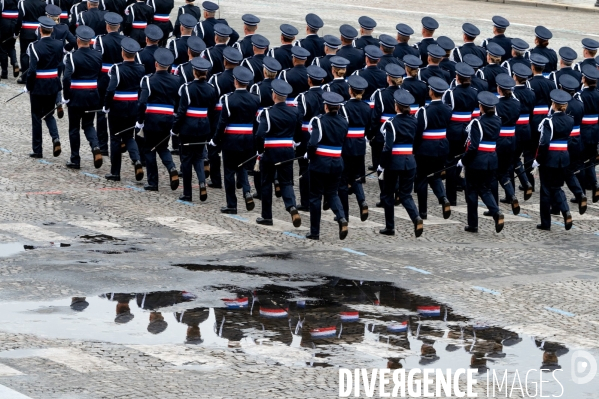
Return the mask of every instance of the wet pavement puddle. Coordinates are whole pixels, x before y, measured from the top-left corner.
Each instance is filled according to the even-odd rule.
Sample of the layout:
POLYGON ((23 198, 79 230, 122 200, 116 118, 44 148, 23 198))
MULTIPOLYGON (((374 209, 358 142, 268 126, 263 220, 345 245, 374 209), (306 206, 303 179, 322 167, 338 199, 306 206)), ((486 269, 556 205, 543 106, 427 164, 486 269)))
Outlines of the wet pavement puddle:
POLYGON ((25 249, 22 243, 15 242, 13 243, 4 243, 0 244, 0 257, 7 257, 15 255, 21 252, 25 249))
MULTIPOLYGON (((205 264, 181 264, 176 266, 189 270, 190 277, 211 282, 202 292, 170 291, 143 293, 111 293, 43 302, 0 303, 0 330, 12 333, 29 334, 50 338, 109 342, 147 350, 152 354, 152 348, 174 348, 183 345, 229 350, 248 356, 268 359, 271 364, 302 367, 389 368, 467 368, 477 369, 481 381, 493 370, 520 374, 523 379, 528 370, 534 370, 545 369, 544 394, 560 394, 561 386, 549 375, 554 369, 566 392, 577 392, 579 398, 592 397, 599 391, 598 379, 586 385, 574 385, 571 375, 576 351, 557 343, 544 341, 485 324, 483 320, 471 320, 454 313, 451 309, 433 299, 415 295, 388 282, 361 281, 322 276, 262 272, 257 269, 240 266, 224 266, 205 264), (242 277, 256 285, 249 289, 234 284, 242 277)), ((18 350, 0 352, 0 358, 28 356, 18 350)), ((274 259, 286 259, 285 253, 268 256, 274 259)), ((588 351, 598 358, 599 353, 588 351)))

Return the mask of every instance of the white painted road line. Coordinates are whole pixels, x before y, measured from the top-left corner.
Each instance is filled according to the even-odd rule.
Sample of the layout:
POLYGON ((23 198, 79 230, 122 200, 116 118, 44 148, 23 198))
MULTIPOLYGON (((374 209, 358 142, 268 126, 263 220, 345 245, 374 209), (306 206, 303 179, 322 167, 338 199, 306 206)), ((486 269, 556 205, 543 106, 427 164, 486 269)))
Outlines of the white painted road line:
MULTIPOLYGON (((363 222, 358 217, 350 216, 349 223, 349 228, 379 228, 384 225, 378 223, 372 222, 367 220, 363 222)), ((334 220, 335 216, 331 210, 321 212, 321 220, 324 221, 337 224, 338 223, 334 220)), ((311 213, 303 211, 299 211, 301 215, 309 217, 311 213)))
POLYGON ((68 348, 49 348, 47 349, 41 349, 38 356, 63 365, 71 369, 81 373, 101 372, 110 371, 122 371, 127 370, 126 368, 100 358, 89 355, 79 350, 68 348))
POLYGON ((70 224, 88 230, 119 238, 142 237, 142 234, 126 230, 120 225, 115 223, 104 221, 74 221, 68 223, 70 224))
POLYGON ((64 242, 70 239, 66 237, 58 234, 54 232, 31 224, 23 223, 10 223, 8 224, 0 224, 0 230, 6 231, 15 234, 19 235, 29 240, 41 242, 64 242))
POLYGON ((183 232, 196 235, 210 235, 231 234, 232 232, 213 226, 182 217, 156 217, 154 218, 147 218, 147 220, 152 221, 183 232))
POLYGON ((33 399, 30 397, 22 394, 5 386, 1 385, 0 386, 0 398, 5 399, 33 399))
MULTIPOLYGON (((578 205, 576 204, 569 203, 570 210, 572 215, 573 222, 579 221, 583 221, 587 220, 588 221, 592 220, 594 221, 599 220, 599 217, 591 215, 588 212, 583 215, 578 214, 578 205)), ((521 208, 527 210, 534 211, 532 212, 540 213, 540 204, 520 204, 521 208)), ((562 217, 560 213, 560 216, 552 215, 556 221, 562 221, 562 217)))
MULTIPOLYGON (((11 376, 23 375, 23 373, 19 371, 4 364, 0 363, 0 377, 11 376)), ((1 394, 0 397, 4 398, 1 394)))
MULTIPOLYGON (((511 214, 511 213, 504 212, 504 220, 507 222, 530 222, 533 220, 530 218, 528 218, 511 214)), ((485 207, 478 206, 478 211, 479 219, 486 218, 492 221, 494 220, 490 217, 487 217, 482 214, 487 210, 485 207)), ((467 206, 458 206, 456 207, 451 207, 452 211, 455 211, 460 213, 467 214, 467 206)))
MULTIPOLYGON (((424 220, 424 226, 431 225, 436 225, 457 224, 461 222, 449 219, 444 219, 441 217, 433 216, 429 214, 426 220, 424 220)), ((411 220, 405 208, 401 207, 395 207, 395 217, 405 220, 411 221, 411 220)), ((379 208, 377 208, 368 210, 371 212, 379 213, 384 215, 384 210, 379 208)))

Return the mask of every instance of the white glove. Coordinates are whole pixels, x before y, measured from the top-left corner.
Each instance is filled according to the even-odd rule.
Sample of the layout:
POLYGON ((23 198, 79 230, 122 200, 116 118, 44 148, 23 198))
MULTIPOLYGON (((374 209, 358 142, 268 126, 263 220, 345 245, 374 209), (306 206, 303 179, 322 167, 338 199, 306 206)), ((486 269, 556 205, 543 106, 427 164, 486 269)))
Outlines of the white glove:
POLYGON ((19 36, 15 34, 13 34, 13 38, 16 39, 18 39, 19 36))
POLYGON ((141 123, 141 124, 138 122, 136 122, 135 127, 135 129, 139 129, 139 130, 143 129, 144 125, 144 123, 141 123))
POLYGON ((22 91, 23 93, 27 93, 28 91, 29 90, 25 87, 23 87, 22 91))
POLYGON ((380 166, 380 165, 378 165, 377 170, 377 172, 381 172, 381 174, 384 170, 385 169, 380 166))
POLYGON ((457 166, 459 167, 463 167, 463 164, 461 159, 457 162, 457 166))
POLYGON ((65 105, 69 103, 71 101, 63 98, 61 102, 61 104, 65 105))
POLYGON ((170 135, 173 136, 178 136, 178 134, 174 133, 171 129, 170 131, 170 135))
POLYGON ((537 162, 536 158, 533 162, 532 167, 534 169, 540 166, 541 165, 537 162))
POLYGON ((298 143, 294 142, 293 141, 293 145, 294 149, 300 146, 301 144, 301 142, 298 143))
POLYGON ((212 146, 216 147, 217 146, 212 139, 211 141, 210 139, 209 145, 212 146))
POLYGON ((102 112, 106 114, 108 114, 110 110, 105 108, 106 107, 103 107, 102 112))
POLYGON ((263 153, 259 153, 257 150, 256 154, 258 159, 260 159, 263 155, 263 153))
POLYGON ((303 157, 304 159, 308 159, 308 153, 306 152, 303 157))

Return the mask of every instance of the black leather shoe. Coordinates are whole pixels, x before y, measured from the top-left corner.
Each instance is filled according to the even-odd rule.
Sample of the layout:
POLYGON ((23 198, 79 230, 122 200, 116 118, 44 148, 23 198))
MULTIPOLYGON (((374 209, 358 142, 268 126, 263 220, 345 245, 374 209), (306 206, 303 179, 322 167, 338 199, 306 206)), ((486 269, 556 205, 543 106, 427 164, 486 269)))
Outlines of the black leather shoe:
POLYGON ((199 186, 200 192, 200 201, 203 202, 207 200, 207 191, 205 183, 200 183, 200 188, 199 186))
POLYGON ((496 233, 500 233, 503 229, 504 225, 504 215, 501 213, 503 212, 500 212, 494 216, 495 223, 495 227, 496 233))
POLYGON ((423 232, 423 219, 420 218, 420 217, 416 217, 418 218, 414 221, 414 227, 415 237, 417 238, 421 236, 423 232))
POLYGON ((144 175, 143 167, 140 161, 136 161, 134 165, 135 177, 136 181, 140 181, 143 179, 144 175))
POLYGON ((179 198, 180 201, 191 202, 192 202, 192 198, 191 196, 181 195, 179 198))
POLYGON ((310 212, 309 211, 309 206, 306 206, 300 205, 296 207, 298 211, 310 212))
POLYGON ((534 187, 529 183, 523 191, 524 191, 524 200, 527 201, 532 197, 532 193, 534 192, 534 187))
POLYGON ((80 164, 76 164, 69 161, 69 162, 66 163, 66 167, 70 169, 80 169, 80 164))
POLYGON ((382 202, 380 201, 379 201, 375 203, 375 207, 378 208, 384 208, 384 206, 382 202))
POLYGON ((280 198, 282 195, 281 187, 280 186, 278 180, 276 180, 274 181, 274 185, 275 191, 274 189, 275 196, 276 198, 280 198))
POLYGON ((442 203, 442 207, 443 217, 444 219, 448 219, 451 215, 451 206, 449 200, 445 197, 441 199, 442 203))
POLYGON ((563 215, 565 230, 568 231, 571 229, 573 224, 572 217, 571 213, 568 211, 566 212, 564 212, 563 215))
POLYGON ((394 236, 395 235, 395 231, 394 229, 390 229, 384 228, 379 230, 379 234, 390 236, 394 236))
POLYGON ((537 224, 537 229, 546 231, 550 231, 551 229, 551 227, 545 227, 541 224, 537 224))
POLYGON ((465 226, 464 230, 465 232, 474 233, 478 233, 478 227, 465 226))
POLYGON ((313 235, 310 233, 309 233, 305 235, 306 239, 315 240, 319 240, 319 236, 317 235, 313 235))
POLYGON ((367 220, 369 215, 368 206, 366 202, 364 200, 360 205, 359 203, 360 213, 360 217, 361 221, 365 221, 367 220))
POLYGON ((579 202, 578 200, 579 214, 582 215, 586 212, 587 208, 587 197, 583 195, 583 197, 582 195, 579 202))
POLYGON ((515 196, 511 201, 511 205, 512 209, 514 215, 518 215, 520 212, 520 208, 518 200, 515 196))
POLYGON ((173 191, 177 189, 179 185, 179 175, 177 170, 175 169, 177 168, 174 168, 169 171, 170 181, 170 186, 173 191))
POLYGON ((244 196, 246 206, 246 210, 248 211, 252 211, 254 209, 255 205, 252 194, 250 192, 246 192, 244 196))
POLYGON ((235 208, 221 207, 220 212, 226 214, 237 214, 237 209, 235 208))
POLYGON ((492 216, 491 212, 487 210, 488 211, 486 211, 482 214, 487 217, 491 217, 492 216))
POLYGON ((103 163, 103 158, 101 154, 101 152, 99 148, 94 148, 92 151, 92 153, 94 157, 94 167, 97 169, 101 167, 103 163))
POLYGON ((56 109, 57 115, 58 118, 61 119, 64 117, 64 110, 62 104, 58 104, 56 109))
POLYGON ((61 153, 61 144, 59 140, 60 139, 56 139, 54 140, 53 141, 53 155, 54 157, 58 157, 61 153))
POLYGON ((508 204, 510 204, 510 202, 508 198, 506 197, 502 198, 498 201, 501 203, 508 204))
POLYGON ((347 236, 348 232, 348 223, 346 219, 343 218, 339 220, 339 238, 340 240, 344 240, 347 236))
POLYGON ((273 220, 271 219, 265 219, 261 217, 259 217, 256 219, 256 223, 261 225, 272 226, 273 226, 273 220))
POLYGON ((21 76, 17 81, 18 84, 25 84, 26 82, 23 78, 23 76, 21 76))
POLYGON ((13 66, 13 77, 15 78, 19 76, 20 70, 18 63, 15 63, 13 66))
POLYGON ((158 191, 158 187, 156 186, 152 186, 147 184, 145 185, 144 186, 144 190, 149 191, 158 191))
POLYGON ((107 174, 106 176, 105 174, 105 179, 111 181, 120 181, 121 179, 120 175, 107 174))
POLYGON ((289 210, 289 212, 292 218, 292 222, 294 226, 294 227, 299 228, 301 225, 301 216, 300 216, 297 208, 292 206, 289 210))
POLYGON ((33 152, 29 154, 29 157, 37 159, 39 159, 43 158, 43 154, 39 153, 33 153, 33 152))
POLYGON ((208 187, 218 189, 222 189, 222 185, 221 184, 217 184, 211 181, 207 184, 208 187))

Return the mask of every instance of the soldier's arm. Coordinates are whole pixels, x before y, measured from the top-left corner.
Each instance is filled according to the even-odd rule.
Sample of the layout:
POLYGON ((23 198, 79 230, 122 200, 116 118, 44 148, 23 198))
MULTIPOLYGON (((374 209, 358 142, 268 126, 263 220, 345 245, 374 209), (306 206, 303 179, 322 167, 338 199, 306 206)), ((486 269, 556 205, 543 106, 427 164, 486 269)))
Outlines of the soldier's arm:
POLYGON ((368 130, 366 130, 366 135, 368 140, 372 140, 376 135, 381 126, 380 119, 382 114, 383 104, 381 99, 379 95, 380 91, 376 90, 371 97, 371 101, 374 101, 374 109, 372 109, 371 114, 370 125, 368 130))
POLYGON ((229 39, 228 44, 229 45, 231 46, 238 41, 240 36, 236 30, 232 28, 232 32, 229 39))
POLYGON ((138 112, 138 116, 137 121, 141 124, 145 121, 145 114, 147 106, 147 102, 149 97, 149 76, 144 76, 141 81, 141 90, 139 100, 138 112))
POLYGON ((31 51, 31 50, 35 43, 31 43, 28 48, 27 52, 29 56, 30 62, 29 69, 27 72, 27 77, 26 84, 27 90, 31 92, 35 86, 37 66, 38 59, 36 53, 35 55, 35 50, 31 51))
POLYGON ((264 143, 266 135, 270 129, 268 117, 267 112, 268 114, 268 109, 265 109, 260 115, 258 128, 256 133, 255 140, 255 145, 258 153, 264 153, 264 143))
POLYGON ((219 112, 217 111, 218 97, 215 89, 212 96, 211 100, 208 105, 208 116, 210 124, 210 137, 213 137, 215 132, 219 117, 219 112))
POLYGON ((319 117, 314 117, 310 122, 311 128, 312 130, 310 134, 310 139, 308 143, 308 157, 311 159, 315 156, 316 149, 321 139, 321 125, 319 117))
POLYGON ((114 65, 116 66, 111 67, 109 71, 109 84, 106 92, 105 101, 105 107, 108 111, 111 107, 116 89, 119 81, 118 76, 118 72, 117 70, 118 66, 114 65))
POLYGON ((220 144, 225 133, 225 130, 229 122, 229 117, 228 98, 227 100, 228 94, 221 97, 220 101, 222 109, 221 110, 219 119, 213 139, 213 140, 217 145, 220 144))
POLYGON ((66 42, 64 48, 65 51, 69 52, 76 48, 77 46, 77 41, 75 36, 69 31, 67 31, 66 40, 66 42))
POLYGON ((172 131, 177 134, 180 132, 183 123, 186 117, 188 106, 189 108, 189 91, 187 85, 182 85, 179 90, 179 93, 181 97, 178 108, 176 110, 172 127, 172 131))

